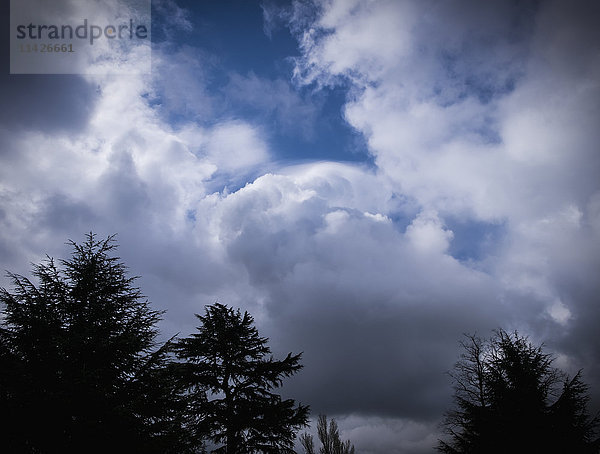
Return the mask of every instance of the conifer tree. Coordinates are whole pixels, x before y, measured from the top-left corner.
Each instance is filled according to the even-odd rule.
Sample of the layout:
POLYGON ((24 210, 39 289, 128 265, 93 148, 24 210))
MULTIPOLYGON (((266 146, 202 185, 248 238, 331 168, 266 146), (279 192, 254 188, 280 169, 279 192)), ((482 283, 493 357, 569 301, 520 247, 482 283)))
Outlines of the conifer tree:
POLYGON ((598 418, 591 418, 587 411, 587 387, 582 381, 580 372, 570 379, 563 373, 552 366, 553 356, 544 352, 541 346, 535 346, 516 332, 511 334, 499 329, 487 342, 475 336, 467 336, 463 344, 464 352, 450 375, 454 379, 456 407, 446 414, 445 425, 449 441, 439 441, 438 450, 447 453, 529 453, 533 452, 556 453, 598 453, 600 444, 597 438, 598 418))
POLYGON ((156 325, 162 313, 152 309, 134 283, 136 278, 127 276, 125 265, 118 258, 111 255, 116 246, 112 237, 99 241, 90 233, 83 245, 70 241, 73 251, 71 258, 57 262, 50 258, 32 268, 37 285, 21 275, 9 274, 14 290, 0 289, 0 367, 2 371, 0 375, 0 438, 3 452, 35 453, 128 452, 187 452, 191 450, 185 427, 185 407, 184 390, 171 369, 169 355, 170 343, 159 345, 156 341, 157 332, 156 325))
POLYGON ((178 356, 184 361, 185 375, 195 407, 196 423, 200 434, 208 432, 210 439, 219 446, 213 452, 230 454, 271 453, 293 453, 293 442, 296 430, 306 425, 308 406, 296 405, 293 399, 283 399, 274 391, 283 384, 283 378, 293 375, 302 367, 299 362, 302 354, 288 354, 284 360, 276 360, 270 355, 271 351, 267 344, 268 339, 260 336, 252 318, 247 312, 242 313, 219 303, 206 307, 205 315, 197 315, 200 322, 197 332, 179 342, 177 346, 178 356))

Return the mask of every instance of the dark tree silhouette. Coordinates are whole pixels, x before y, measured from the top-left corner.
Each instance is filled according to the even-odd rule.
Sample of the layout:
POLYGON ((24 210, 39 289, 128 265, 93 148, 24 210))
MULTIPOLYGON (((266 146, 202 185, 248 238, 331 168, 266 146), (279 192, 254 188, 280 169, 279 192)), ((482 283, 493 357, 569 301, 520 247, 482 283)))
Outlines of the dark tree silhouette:
POLYGON ((110 255, 115 247, 113 236, 99 242, 91 232, 83 244, 70 243, 73 248, 72 258, 57 263, 50 258, 32 269, 38 285, 24 277, 8 273, 15 290, 0 289, 0 302, 3 307, 0 317, 0 443, 3 452, 47 453, 116 452, 175 452, 192 452, 186 430, 184 388, 176 379, 169 356, 170 342, 158 346, 156 325, 162 313, 152 309, 133 283, 136 278, 126 276, 126 268, 117 258, 110 255))
MULTIPOLYGON (((317 425, 317 434, 322 446, 318 449, 320 454, 354 454, 355 450, 354 447, 349 440, 342 442, 340 438, 337 422, 332 418, 328 424, 326 415, 319 415, 317 425)), ((315 454, 315 450, 313 436, 307 433, 303 433, 300 438, 301 443, 305 451, 305 454, 315 454)))
POLYGON ((580 372, 570 379, 563 373, 552 366, 553 357, 517 333, 510 334, 498 329, 489 340, 485 341, 473 335, 466 336, 466 340, 461 344, 464 350, 451 375, 454 382, 456 407, 446 414, 445 427, 450 439, 439 443, 438 450, 447 453, 529 453, 533 452, 554 453, 598 453, 599 441, 594 440, 599 418, 591 418, 587 412, 587 387, 582 381, 580 372))
POLYGON ((267 345, 268 339, 259 336, 252 317, 246 312, 236 311, 219 303, 206 307, 205 315, 196 315, 201 323, 197 332, 179 342, 177 348, 178 356, 186 362, 187 378, 196 407, 196 423, 200 433, 207 431, 213 442, 222 445, 213 452, 230 454, 269 453, 292 453, 295 431, 307 424, 308 406, 296 405, 293 399, 282 400, 273 390, 282 385, 282 379, 294 374, 302 367, 299 363, 301 355, 288 354, 284 360, 274 360, 267 345))

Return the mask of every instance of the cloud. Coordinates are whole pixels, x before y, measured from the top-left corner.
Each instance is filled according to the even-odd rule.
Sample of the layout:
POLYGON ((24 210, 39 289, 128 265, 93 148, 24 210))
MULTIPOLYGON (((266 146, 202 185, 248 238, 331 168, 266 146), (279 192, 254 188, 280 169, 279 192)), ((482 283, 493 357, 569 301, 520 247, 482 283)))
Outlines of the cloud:
POLYGON ((246 170, 258 164, 268 160, 267 146, 263 141, 260 134, 257 129, 242 122, 230 122, 217 125, 209 134, 207 146, 210 159, 220 169, 226 171, 246 170))
MULTIPOLYGON (((404 195, 415 199, 423 209, 437 212, 441 217, 456 216, 474 221, 505 222, 514 242, 523 236, 523 230, 538 231, 545 220, 559 218, 564 209, 582 213, 597 188, 598 160, 594 145, 598 140, 597 128, 592 125, 598 117, 596 106, 600 88, 596 82, 598 59, 587 44, 598 36, 584 19, 585 3, 563 17, 561 4, 549 4, 527 20, 517 19, 523 11, 522 6, 509 7, 505 2, 495 2, 489 8, 469 2, 455 2, 450 6, 438 6, 425 2, 421 7, 395 2, 332 2, 323 4, 323 14, 302 37, 303 55, 298 61, 298 74, 305 74, 305 82, 343 77, 352 81, 355 89, 346 106, 346 119, 367 137, 370 150, 381 173, 404 195), (570 39, 545 39, 558 33, 570 39)), ((542 248, 556 247, 556 238, 549 234, 542 248)), ((523 238, 524 255, 534 257, 535 253, 523 238)), ((576 222, 565 229, 579 229, 576 222)), ((587 237, 588 242, 598 242, 595 237, 587 237)))
POLYGON ((400 454, 405 452, 424 453, 431 452, 431 448, 436 444, 437 440, 434 435, 437 428, 430 425, 402 419, 363 418, 354 415, 340 419, 340 426, 344 437, 351 440, 357 440, 355 447, 357 451, 365 454, 383 452, 400 454))
POLYGON ((311 139, 314 133, 314 124, 317 112, 316 107, 310 100, 305 100, 295 91, 289 82, 279 79, 273 81, 258 77, 252 73, 245 77, 235 73, 230 76, 229 82, 223 90, 226 98, 232 104, 239 104, 242 108, 258 114, 263 117, 263 122, 268 120, 272 125, 273 130, 280 130, 311 139))
MULTIPOLYGON (((213 186, 223 187, 223 181, 242 181, 258 166, 269 160, 268 147, 260 127, 241 120, 217 122, 207 126, 194 123, 192 117, 183 123, 170 124, 150 94, 162 76, 136 74, 125 76, 84 76, 82 80, 94 88, 95 100, 89 106, 89 113, 81 117, 79 128, 37 128, 35 124, 11 131, 2 130, 3 164, 0 168, 0 194, 2 205, 0 248, 7 251, 3 268, 27 274, 27 263, 41 261, 45 253, 62 258, 69 252, 63 243, 68 237, 78 241, 84 232, 92 230, 103 236, 118 232, 123 256, 138 274, 150 276, 142 282, 153 294, 157 305, 170 300, 166 288, 179 296, 172 308, 172 321, 165 322, 175 333, 181 330, 180 322, 219 294, 230 301, 229 291, 214 290, 233 277, 221 262, 208 225, 202 223, 211 216, 213 186), (160 251, 169 268, 158 262, 152 251, 160 251), (210 296, 196 298, 196 293, 210 296)), ((176 64, 180 56, 160 55, 161 50, 156 50, 158 60, 176 64)), ((68 123, 69 115, 55 121, 68 123)), ((70 93, 66 84, 60 89, 70 93)))
POLYGON ((153 26, 159 25, 162 32, 168 40, 172 40, 174 32, 182 30, 188 32, 192 31, 193 27, 190 16, 190 12, 187 10, 178 6, 174 0, 161 0, 153 2, 152 6, 154 9, 155 18, 160 20, 155 20, 153 26))
POLYGON ((449 236, 434 215, 424 213, 403 233, 385 214, 362 210, 364 201, 371 200, 371 208, 395 205, 389 188, 377 184, 377 176, 354 166, 322 163, 289 169, 287 174, 266 175, 223 199, 215 215, 219 222, 220 242, 226 251, 229 262, 243 265, 248 284, 262 297, 256 304, 268 311, 262 318, 262 327, 279 351, 304 351, 305 368, 301 375, 288 385, 288 391, 304 402, 313 402, 313 410, 339 414, 358 412, 363 414, 434 419, 439 416, 441 403, 447 402, 444 373, 454 361, 455 340, 462 330, 485 326, 491 330, 499 318, 507 319, 512 305, 500 307, 493 304, 498 291, 489 276, 463 266, 445 253, 449 236), (425 243, 426 238, 435 238, 437 242, 425 243), (369 187, 368 198, 361 190, 369 187))
POLYGON ((56 77, 40 75, 13 76, 8 74, 9 69, 5 68, 0 76, 0 93, 7 107, 0 111, 0 128, 10 131, 17 129, 34 128, 47 132, 59 130, 68 131, 74 131, 84 126, 92 111, 97 98, 94 86, 78 76, 56 77))
POLYGON ((24 74, 115 74, 146 73, 150 72, 151 51, 151 29, 150 25, 151 7, 149 0, 127 1, 106 1, 101 4, 73 2, 69 0, 59 0, 50 3, 37 0, 28 0, 24 2, 11 2, 11 24, 28 29, 29 33, 24 36, 11 37, 11 44, 14 44, 10 59, 12 72, 24 74), (60 45, 53 43, 55 49, 61 45, 63 50, 59 52, 46 50, 47 43, 39 40, 54 40, 53 32, 57 33, 62 41, 60 45), (33 51, 27 53, 17 49, 16 43, 20 43, 19 49, 25 46, 33 51))
POLYGON ((452 239, 453 235, 452 231, 444 229, 438 217, 435 213, 421 213, 418 217, 414 219, 407 229, 406 234, 413 246, 424 253, 442 253, 446 252, 452 239))
MULTIPOLYGON (((4 108, 0 109, 0 140, 6 141, 12 130, 35 129, 50 133, 54 131, 76 131, 85 125, 92 111, 97 99, 96 86, 78 75, 39 75, 35 74, 15 75, 10 75, 10 46, 7 40, 8 34, 2 37, 2 45, 0 49, 0 95, 3 100, 4 108)), ((8 31, 10 24, 10 2, 3 2, 0 11, 4 25, 8 31)), ((7 146, 0 146, 0 153, 7 153, 7 146)))
MULTIPOLYGON (((308 90, 350 87, 343 113, 348 124, 366 138, 373 166, 318 161, 295 166, 278 159, 271 138, 276 127, 308 131, 319 107, 287 81, 232 73, 217 91, 211 84, 217 60, 200 49, 167 42, 154 48, 154 74, 122 77, 90 76, 45 81, 72 110, 63 116, 35 101, 40 113, 29 126, 24 115, 2 113, 0 184, 0 246, 4 268, 26 273, 27 264, 47 254, 66 257, 65 238, 79 239, 89 229, 104 235, 119 232, 120 253, 153 303, 169 310, 162 326, 165 336, 194 331, 193 313, 216 300, 250 310, 277 355, 303 350, 303 371, 284 386, 284 392, 321 412, 338 417, 344 438, 352 439, 360 452, 426 452, 435 444, 439 419, 450 403, 452 389, 445 374, 457 358, 461 333, 476 331, 484 337, 494 328, 517 329, 555 350, 571 372, 582 366, 588 383, 600 383, 597 298, 600 263, 600 188, 598 184, 598 73, 596 7, 582 2, 570 7, 558 3, 468 2, 329 1, 320 3, 294 2, 289 10, 269 10, 299 36, 300 51, 295 82, 308 84, 308 90)), ((11 78, 18 105, 29 99, 11 78)), ((179 27, 186 27, 188 16, 177 9, 179 27)))
MULTIPOLYGON (((356 415, 349 415, 335 418, 340 432, 341 441, 350 440, 355 448, 356 452, 371 454, 383 452, 395 454, 399 454, 408 452, 418 454, 431 452, 432 448, 437 442, 435 434, 437 430, 435 426, 398 418, 367 417, 356 415)), ((316 445, 319 446, 316 428, 317 418, 311 418, 311 426, 307 432, 312 434, 316 445)), ((297 451, 302 451, 302 447, 297 442, 297 451)))
POLYGON ((272 39, 272 33, 282 28, 289 28, 294 34, 302 33, 304 29, 310 25, 318 16, 318 10, 312 2, 307 1, 278 2, 271 0, 264 0, 260 6, 263 12, 263 30, 266 36, 272 39))
MULTIPOLYGON (((392 192, 415 202, 414 218, 408 221, 403 240, 420 253, 409 257, 403 248, 396 254, 413 267, 422 261, 428 266, 406 280, 396 277, 399 293, 414 284, 424 301, 418 307, 423 310, 439 298, 449 305, 436 314, 448 330, 453 325, 451 300, 461 292, 448 281, 464 282, 465 276, 443 267, 451 257, 454 232, 445 225, 482 226, 491 234, 501 225, 494 252, 456 266, 457 270, 483 270, 493 284, 479 294, 473 289, 465 290, 460 313, 473 315, 455 324, 485 326, 492 319, 500 326, 514 326, 552 344, 559 351, 569 349, 578 364, 589 369, 594 383, 599 382, 593 362, 586 362, 600 346, 580 332, 587 323, 580 315, 590 317, 597 287, 590 273, 597 273, 600 239, 594 231, 599 168, 597 149, 599 111, 598 57, 593 49, 599 38, 588 17, 598 17, 597 7, 583 1, 568 11, 558 2, 537 5, 496 2, 483 6, 474 2, 422 3, 319 1, 319 17, 298 36, 303 54, 297 61, 297 82, 325 87, 345 81, 352 84, 345 110, 346 120, 365 135, 380 178, 392 192), (446 294, 436 295, 428 282, 443 282, 446 294)), ((411 313, 406 315, 430 334, 443 325, 411 313)), ((341 213, 334 218, 337 225, 349 222, 341 213)), ((339 269, 347 270, 354 261, 347 259, 339 269)), ((356 238, 345 241, 347 251, 352 249, 356 238)), ((367 282, 378 280, 361 270, 367 282)), ((401 244, 401 236, 385 244, 401 244)), ((365 299, 373 303, 377 298, 371 293, 365 299)), ((363 250, 354 257, 369 257, 363 250)), ((362 352, 363 357, 374 357, 372 352, 362 352)))
POLYGON ((146 95, 156 110, 168 121, 172 123, 193 121, 202 122, 221 113, 219 107, 219 99, 208 88, 214 70, 217 63, 215 57, 197 48, 186 45, 173 49, 174 45, 168 41, 164 44, 156 44, 153 55, 153 78, 146 95))

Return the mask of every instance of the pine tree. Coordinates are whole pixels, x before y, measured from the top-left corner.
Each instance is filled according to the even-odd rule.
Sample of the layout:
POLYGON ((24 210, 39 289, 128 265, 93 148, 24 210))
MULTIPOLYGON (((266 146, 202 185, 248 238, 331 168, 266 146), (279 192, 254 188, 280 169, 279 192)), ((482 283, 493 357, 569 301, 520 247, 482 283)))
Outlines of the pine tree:
POLYGON ((537 452, 552 453, 598 453, 599 442, 595 437, 598 419, 589 417, 586 408, 588 399, 586 385, 582 382, 580 373, 571 379, 552 366, 553 356, 533 345, 524 337, 499 330, 487 342, 475 336, 468 336, 463 344, 464 352, 451 375, 454 381, 456 408, 447 413, 445 425, 450 441, 439 441, 438 450, 447 453, 502 453, 506 452, 523 453, 537 452))
POLYGON ((283 400, 274 390, 282 385, 282 379, 293 375, 302 367, 299 363, 302 354, 288 354, 284 360, 274 360, 267 344, 268 339, 259 336, 252 317, 246 312, 237 311, 219 303, 207 307, 204 315, 196 315, 201 323, 197 332, 179 342, 177 348, 178 356, 185 361, 186 378, 190 388, 190 393, 196 406, 196 424, 200 434, 207 432, 214 443, 222 445, 213 452, 230 454, 269 453, 292 453, 295 431, 307 423, 308 406, 296 405, 292 399, 283 400))
POLYGON ((49 453, 54 452, 187 452, 190 447, 185 430, 185 408, 184 389, 170 370, 169 343, 158 346, 156 325, 162 313, 152 309, 134 283, 136 278, 126 276, 126 268, 117 258, 110 255, 116 246, 112 237, 99 242, 91 232, 83 244, 70 243, 73 248, 72 258, 57 263, 50 258, 32 269, 38 285, 23 276, 9 274, 15 291, 0 289, 0 302, 4 306, 0 320, 0 366, 2 370, 0 385, 2 416, 0 430, 3 452, 49 453))

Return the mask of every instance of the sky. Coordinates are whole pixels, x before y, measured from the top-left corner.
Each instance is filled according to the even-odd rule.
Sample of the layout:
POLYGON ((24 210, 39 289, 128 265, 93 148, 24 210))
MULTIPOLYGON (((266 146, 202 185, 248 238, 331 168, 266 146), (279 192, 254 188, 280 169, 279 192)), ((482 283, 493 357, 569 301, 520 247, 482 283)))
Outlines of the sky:
MULTIPOLYGON (((82 241, 90 230, 102 237, 117 233, 120 255, 154 306, 167 311, 160 326, 163 338, 192 333, 205 305, 218 301, 251 312, 276 356, 303 351, 303 371, 286 381, 282 393, 338 420, 343 438, 351 440, 360 454, 415 454, 431 452, 441 434, 440 421, 452 402, 452 384, 447 374, 458 358, 463 332, 489 337, 494 329, 517 330, 556 355, 555 365, 572 375, 583 368, 583 380, 591 386, 591 411, 600 410, 600 278, 600 3, 593 1, 500 1, 298 0, 282 1, 152 0, 151 71, 128 74, 10 74, 9 2, 4 0, 0 88, 0 268, 25 275, 46 256, 69 257, 68 239, 82 241)), ((74 2, 70 7, 83 14, 86 2, 74 2)))

